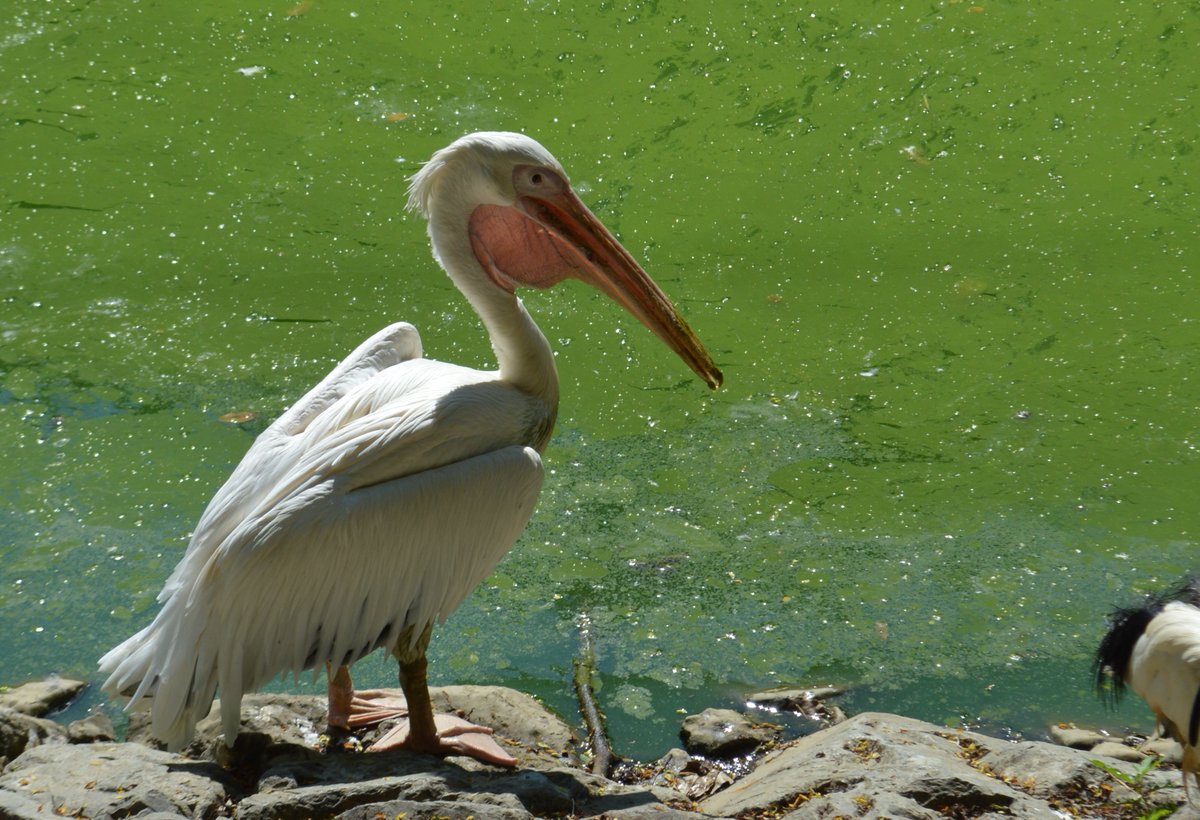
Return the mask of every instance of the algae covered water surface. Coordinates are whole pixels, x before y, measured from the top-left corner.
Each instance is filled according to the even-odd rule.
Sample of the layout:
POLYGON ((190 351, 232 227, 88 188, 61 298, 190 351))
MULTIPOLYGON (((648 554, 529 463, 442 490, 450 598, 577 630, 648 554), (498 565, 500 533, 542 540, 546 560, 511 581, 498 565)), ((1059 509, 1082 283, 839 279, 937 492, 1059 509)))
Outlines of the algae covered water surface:
MULTIPOLYGON (((726 387, 713 395, 620 308, 581 286, 525 295, 557 353, 564 397, 540 509, 516 549, 436 635, 430 654, 435 682, 501 682, 532 692, 573 717, 570 672, 583 616, 593 624, 604 703, 621 753, 649 758, 673 743, 681 712, 735 700, 748 689, 792 682, 849 684, 848 705, 1037 736, 1048 719, 1150 726, 1139 703, 1107 716, 1089 691, 1089 664, 1108 608, 1192 570, 1197 524, 1196 146, 1198 142, 1196 7, 1124 3, 736 3, 483 4, 59 2, 14 1, 0 13, 0 435, 7 461, 0 483, 0 646, 6 684, 54 670, 95 680, 95 658, 146 622, 202 508, 261 429, 372 331, 401 318, 419 326, 428 356, 490 367, 490 348, 474 315, 431 259, 421 221, 403 213, 406 179, 436 148, 473 129, 522 129, 561 159, 580 194, 674 299, 726 372, 726 387)), ((390 684, 396 669, 383 652, 360 664, 360 683, 390 684)), ((321 691, 308 677, 275 685, 321 691)))

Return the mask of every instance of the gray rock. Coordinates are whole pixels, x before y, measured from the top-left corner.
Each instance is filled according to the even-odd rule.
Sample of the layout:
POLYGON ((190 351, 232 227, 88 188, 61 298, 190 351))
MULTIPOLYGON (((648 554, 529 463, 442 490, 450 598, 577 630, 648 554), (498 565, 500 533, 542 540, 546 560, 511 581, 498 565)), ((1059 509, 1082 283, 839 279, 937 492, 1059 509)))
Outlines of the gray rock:
POLYGON ((1162 758, 1166 762, 1178 765, 1182 762, 1182 747, 1180 743, 1172 739, 1163 737, 1148 740, 1139 747, 1142 752, 1162 758))
MULTIPOLYGON (((531 696, 505 687, 460 685, 430 688, 430 695, 436 710, 461 713, 468 720, 495 729, 499 739, 518 743, 508 751, 523 760, 521 749, 549 752, 561 763, 577 763, 575 748, 577 737, 573 729, 531 696)), ((240 736, 256 734, 272 738, 273 742, 312 747, 326 728, 327 704, 323 696, 251 693, 242 700, 240 736)), ((223 738, 218 700, 208 715, 197 724, 196 738, 186 751, 193 756, 212 756, 223 738)), ((145 712, 134 712, 129 719, 128 740, 160 746, 149 734, 148 717, 145 712)), ((532 765, 546 765, 545 756, 526 755, 532 765)))
POLYGON ((0 707, 0 756, 9 761, 23 753, 26 749, 47 743, 66 742, 67 732, 65 728, 51 720, 31 716, 6 707, 0 707))
POLYGON ((1053 724, 1049 727, 1048 734, 1051 740, 1060 745, 1078 749, 1090 749, 1098 744, 1111 739, 1109 735, 1094 730, 1082 729, 1068 725, 1053 724))
POLYGON ((1052 809, 1021 791, 972 767, 967 759, 986 743, 1005 743, 982 736, 955 732, 919 721, 894 716, 866 713, 800 740, 786 748, 768 755, 751 773, 728 789, 701 802, 702 811, 718 815, 737 815, 774 806, 800 804, 788 817, 824 817, 830 809, 858 817, 869 811, 872 816, 935 817, 962 812, 974 817, 993 810, 1028 818, 1057 818, 1052 809), (878 808, 886 801, 886 810, 878 808))
POLYGON ((814 702, 825 701, 846 693, 844 688, 833 686, 821 686, 812 688, 792 687, 782 687, 755 692, 747 695, 745 699, 749 703, 759 707, 804 713, 814 702))
POLYGON ((328 755, 297 753, 276 759, 259 778, 257 792, 238 803, 238 817, 242 820, 288 819, 321 816, 364 816, 370 806, 390 806, 411 803, 451 803, 476 806, 476 817, 509 817, 579 815, 644 807, 666 810, 662 799, 678 797, 673 792, 614 783, 580 770, 568 768, 503 770, 458 757, 443 759, 399 752, 328 755))
POLYGON ((686 749, 691 753, 715 757, 733 757, 751 752, 759 746, 776 739, 780 733, 779 727, 769 724, 753 722, 743 714, 727 709, 707 709, 698 715, 692 715, 685 718, 680 733, 686 749))
POLYGON ((944 820, 945 816, 934 810, 921 807, 908 797, 884 792, 872 794, 857 792, 837 792, 832 794, 816 796, 801 802, 795 810, 783 816, 789 820, 798 820, 802 818, 855 818, 859 817, 882 818, 910 818, 914 820, 944 820))
POLYGON ((1098 757, 1095 749, 1085 751, 1031 741, 1009 743, 988 739, 989 750, 979 760, 980 768, 1019 786, 1024 790, 1038 797, 1046 798, 1065 791, 1073 793, 1090 789, 1108 779, 1108 775, 1090 761, 1098 757))
POLYGON ((0 816, 8 820, 44 820, 51 812, 44 803, 40 803, 29 796, 0 788, 0 816))
POLYGON ((363 806, 400 800, 421 802, 447 800, 454 791, 446 787, 446 783, 435 774, 409 773, 395 776, 387 775, 366 780, 357 780, 353 775, 338 783, 332 776, 329 782, 307 785, 288 785, 276 780, 272 788, 250 795, 238 804, 238 816, 244 820, 286 820, 313 817, 333 817, 363 806))
POLYGON ((1100 755, 1122 761, 1134 763, 1139 763, 1147 756, 1137 749, 1114 740, 1107 740, 1091 748, 1090 752, 1092 756, 1100 755))
POLYGON ((821 728, 828 728, 846 720, 846 715, 842 709, 830 700, 844 693, 845 689, 833 686, 823 686, 811 688, 784 687, 752 693, 746 697, 746 707, 773 712, 790 712, 818 721, 821 728))
POLYGON ((43 680, 31 682, 0 692, 0 707, 5 707, 30 716, 41 717, 52 711, 66 706, 86 686, 85 682, 56 676, 51 676, 43 680))
POLYGON ((115 731, 112 721, 108 716, 101 713, 95 713, 85 718, 74 721, 67 726, 67 733, 69 742, 76 743, 110 742, 115 740, 115 731))
MULTIPOLYGON (((740 780, 711 762, 675 749, 655 765, 630 767, 644 782, 618 783, 587 772, 572 761, 571 728, 527 696, 493 687, 449 687, 438 691, 439 707, 461 710, 477 722, 502 726, 521 765, 512 770, 461 757, 440 758, 403 752, 321 754, 309 746, 324 721, 324 702, 319 698, 261 694, 246 698, 239 744, 228 754, 232 769, 131 743, 65 744, 66 730, 48 721, 0 709, 0 728, 21 735, 26 750, 0 773, 0 817, 29 818, 63 815, 109 818, 137 816, 149 820, 235 816, 247 820, 323 817, 495 818, 505 820, 552 816, 630 820, 680 820, 703 817, 762 816, 793 818, 868 817, 940 818, 945 816, 1043 818, 1096 815, 1119 802, 1140 800, 1142 809, 1184 800, 1178 769, 1157 769, 1145 775, 1144 787, 1137 794, 1090 761, 1099 754, 1046 743, 1015 743, 890 715, 866 714, 773 750, 740 780)), ((1135 765, 1107 758, 1106 764, 1133 773, 1135 765)), ((204 736, 214 743, 219 729, 212 721, 204 736)))
POLYGON ((672 748, 655 763, 656 767, 662 771, 677 773, 683 770, 691 759, 687 752, 682 749, 676 748, 672 748))
POLYGON ((403 818, 407 820, 483 820, 524 820, 535 816, 524 810, 472 802, 439 800, 427 801, 396 800, 382 803, 366 804, 336 815, 337 820, 377 820, 381 817, 388 818, 403 818))
POLYGON ((546 751, 565 760, 577 761, 575 749, 579 739, 573 728, 530 695, 506 687, 454 685, 430 688, 435 709, 458 711, 468 720, 495 729, 498 734, 515 740, 530 748, 546 751))
POLYGON ((0 776, 0 793, 7 791, 40 805, 47 814, 94 817, 109 816, 123 817, 147 811, 203 818, 215 817, 227 799, 226 775, 218 766, 132 744, 99 743, 83 745, 58 744, 30 749, 9 765, 0 776))
POLYGON ((627 808, 606 810, 599 814, 585 815, 583 820, 694 820, 710 816, 659 804, 648 804, 627 808))
MULTIPOLYGON (((324 731, 327 705, 324 697, 313 695, 292 695, 273 693, 252 693, 243 697, 241 708, 241 721, 239 734, 270 736, 275 742, 310 747, 316 744, 318 736, 324 731)), ((220 703, 218 699, 208 715, 197 724, 196 738, 188 748, 190 754, 201 755, 223 742, 220 712, 220 703)), ((144 742, 152 741, 149 735, 147 716, 143 713, 136 713, 130 719, 129 739, 144 742)))

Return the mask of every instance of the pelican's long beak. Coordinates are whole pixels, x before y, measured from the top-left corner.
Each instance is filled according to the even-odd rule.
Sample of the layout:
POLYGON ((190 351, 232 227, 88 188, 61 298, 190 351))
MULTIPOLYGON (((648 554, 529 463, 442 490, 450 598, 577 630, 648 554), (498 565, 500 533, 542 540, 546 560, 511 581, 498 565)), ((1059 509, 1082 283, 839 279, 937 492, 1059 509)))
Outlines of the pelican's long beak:
POLYGON ((568 186, 550 198, 522 196, 519 203, 527 214, 556 236, 559 242, 551 242, 560 256, 559 263, 561 273, 587 282, 607 294, 637 318, 682 358, 685 363, 714 390, 721 386, 724 377, 699 339, 666 295, 618 241, 568 186), (576 258, 568 258, 564 245, 569 245, 576 258))

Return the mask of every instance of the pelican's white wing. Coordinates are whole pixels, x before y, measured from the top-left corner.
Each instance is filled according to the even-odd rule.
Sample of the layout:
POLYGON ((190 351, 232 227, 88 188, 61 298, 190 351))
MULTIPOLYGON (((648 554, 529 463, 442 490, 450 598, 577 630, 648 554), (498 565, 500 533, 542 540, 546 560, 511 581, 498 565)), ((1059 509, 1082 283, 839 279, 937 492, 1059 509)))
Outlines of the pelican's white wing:
POLYGON ((512 546, 531 515, 543 479, 540 457, 528 444, 541 440, 549 420, 535 399, 502 383, 492 374, 396 354, 385 338, 396 326, 368 341, 262 435, 206 509, 187 552, 163 591, 164 606, 152 624, 101 658, 101 670, 111 673, 104 690, 140 697, 152 694, 152 730, 174 748, 187 742, 220 684, 227 743, 236 736, 241 695, 282 671, 298 670, 325 662, 349 663, 413 627, 418 636, 425 626, 449 615, 512 546))
MULTIPOLYGON (((401 363, 419 360, 423 352, 417 328, 408 323, 396 323, 379 331, 361 344, 308 393, 296 402, 258 437, 224 485, 212 498, 197 524, 186 554, 168 579, 158 597, 159 602, 165 601, 190 577, 195 577, 230 533, 256 505, 261 505, 265 491, 264 480, 289 470, 289 451, 294 445, 295 437, 305 431, 310 423, 351 392, 358 390, 385 371, 401 363)), ((101 671, 108 671, 107 655, 101 661, 101 671)))

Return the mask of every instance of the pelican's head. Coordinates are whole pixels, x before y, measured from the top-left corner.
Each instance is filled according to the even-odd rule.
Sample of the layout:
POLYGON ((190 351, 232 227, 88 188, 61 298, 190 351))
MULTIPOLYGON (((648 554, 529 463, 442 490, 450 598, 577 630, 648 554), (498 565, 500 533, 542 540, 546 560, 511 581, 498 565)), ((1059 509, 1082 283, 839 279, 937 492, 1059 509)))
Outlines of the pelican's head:
POLYGON ((407 206, 427 217, 436 256, 458 282, 466 267, 483 272, 489 285, 510 293, 520 286, 547 288, 568 277, 586 281, 614 299, 656 334, 714 389, 720 386, 723 376, 697 337, 658 286, 575 194, 561 165, 541 144, 525 135, 509 132, 481 132, 464 136, 435 154, 412 179, 407 206))
POLYGON ((411 179, 407 207, 430 219, 448 207, 441 203, 450 201, 482 203, 512 204, 517 196, 512 171, 518 165, 546 167, 565 180, 566 175, 561 165, 540 143, 523 134, 512 132, 477 132, 462 137, 437 152, 411 179))

